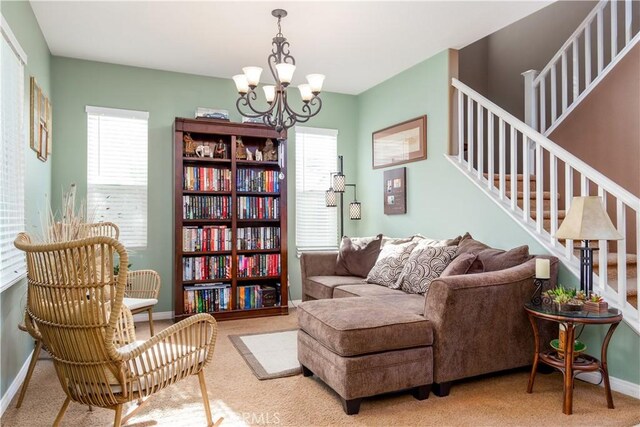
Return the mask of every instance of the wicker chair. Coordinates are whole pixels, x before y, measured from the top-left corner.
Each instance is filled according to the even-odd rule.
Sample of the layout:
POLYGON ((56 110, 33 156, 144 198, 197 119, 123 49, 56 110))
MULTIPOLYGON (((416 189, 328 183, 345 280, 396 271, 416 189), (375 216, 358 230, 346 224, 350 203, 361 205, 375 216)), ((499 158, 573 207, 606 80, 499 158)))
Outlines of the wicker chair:
MULTIPOLYGON (((129 271, 127 287, 125 294, 124 304, 135 314, 147 311, 149 319, 150 331, 152 337, 154 334, 153 313, 153 307, 157 304, 160 285, 160 277, 154 270, 141 270, 139 271, 129 271)), ((91 237, 104 236, 113 238, 117 240, 119 237, 119 227, 115 224, 111 222, 87 223, 80 229, 78 234, 84 237, 91 237)), ((31 334, 35 344, 27 373, 23 381, 18 399, 16 404, 16 408, 20 408, 23 402, 29 384, 41 351, 43 348, 40 335, 36 330, 36 335, 31 334)), ((19 324, 18 327, 21 331, 29 332, 24 324, 19 324)))
POLYGON ((120 272, 127 272, 128 256, 124 246, 114 239, 107 237, 93 237, 69 242, 49 244, 32 244, 27 234, 21 233, 15 241, 15 246, 27 253, 27 307, 24 324, 32 336, 40 336, 42 344, 51 354, 60 383, 67 397, 54 422, 54 426, 59 425, 70 402, 116 410, 114 426, 120 426, 133 412, 122 418, 123 404, 143 399, 190 375, 198 375, 208 425, 213 425, 203 370, 212 359, 217 333, 217 324, 210 314, 198 314, 171 326, 144 342, 136 341, 132 315, 123 303, 126 285, 126 274, 113 275, 114 253, 118 255, 120 272))
POLYGON ((127 286, 125 290, 124 304, 128 307, 133 314, 141 313, 146 311, 148 313, 150 332, 152 337, 154 335, 153 312, 153 307, 157 304, 161 281, 159 274, 152 270, 137 270, 128 272, 127 277, 127 286))

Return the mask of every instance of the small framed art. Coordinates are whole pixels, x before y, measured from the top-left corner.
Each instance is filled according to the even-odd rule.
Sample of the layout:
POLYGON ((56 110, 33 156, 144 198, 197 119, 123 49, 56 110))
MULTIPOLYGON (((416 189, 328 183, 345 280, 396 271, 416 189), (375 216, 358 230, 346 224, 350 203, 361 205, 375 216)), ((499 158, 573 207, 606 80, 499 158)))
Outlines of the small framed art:
POLYGON ((406 189, 406 167, 389 170, 384 172, 384 214, 387 215, 406 214, 407 210, 407 202, 406 198, 407 194, 406 189))

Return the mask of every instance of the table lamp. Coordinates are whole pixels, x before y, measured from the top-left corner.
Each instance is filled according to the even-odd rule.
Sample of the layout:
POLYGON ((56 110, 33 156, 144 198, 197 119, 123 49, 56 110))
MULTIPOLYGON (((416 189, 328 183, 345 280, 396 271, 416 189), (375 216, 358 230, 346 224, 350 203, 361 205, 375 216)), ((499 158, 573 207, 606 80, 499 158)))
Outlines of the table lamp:
POLYGON ((554 236, 559 239, 582 240, 584 245, 580 249, 580 280, 581 288, 587 296, 591 294, 593 281, 593 249, 589 245, 590 240, 619 240, 623 238, 614 226, 605 210, 600 197, 596 196, 573 197, 570 208, 564 220, 554 236))

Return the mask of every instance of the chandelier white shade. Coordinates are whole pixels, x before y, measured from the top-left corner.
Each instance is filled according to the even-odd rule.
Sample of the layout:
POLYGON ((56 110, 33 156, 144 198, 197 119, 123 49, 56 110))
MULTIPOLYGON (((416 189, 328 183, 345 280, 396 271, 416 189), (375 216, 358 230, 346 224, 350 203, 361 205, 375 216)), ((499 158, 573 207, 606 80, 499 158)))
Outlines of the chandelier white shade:
POLYGON ((267 110, 260 110, 255 106, 258 96, 255 89, 259 84, 263 68, 255 66, 248 66, 243 68, 243 74, 232 76, 240 96, 236 103, 238 111, 247 118, 260 119, 268 126, 273 128, 280 133, 298 123, 304 123, 319 113, 323 103, 319 97, 325 77, 321 74, 310 74, 306 76, 307 82, 298 86, 302 103, 301 112, 296 111, 289 103, 287 89, 292 82, 296 68, 295 59, 290 54, 289 43, 281 31, 281 19, 287 16, 287 11, 280 9, 272 10, 272 15, 278 19, 278 32, 272 40, 273 48, 267 60, 269 68, 275 84, 262 86, 268 106, 267 110))

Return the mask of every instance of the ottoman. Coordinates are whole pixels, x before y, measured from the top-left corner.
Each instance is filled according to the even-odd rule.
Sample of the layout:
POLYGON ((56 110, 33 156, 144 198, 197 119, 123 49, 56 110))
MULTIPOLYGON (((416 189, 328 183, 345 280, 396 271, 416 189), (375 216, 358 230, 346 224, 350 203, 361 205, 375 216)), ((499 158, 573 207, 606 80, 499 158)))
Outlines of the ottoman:
POLYGON ((433 332, 431 323, 422 316, 391 307, 378 298, 370 297, 353 297, 348 298, 307 301, 298 306, 298 358, 305 376, 317 375, 341 397, 344 411, 349 415, 358 413, 362 398, 395 391, 410 389, 415 397, 420 400, 428 398, 433 380, 433 332))

